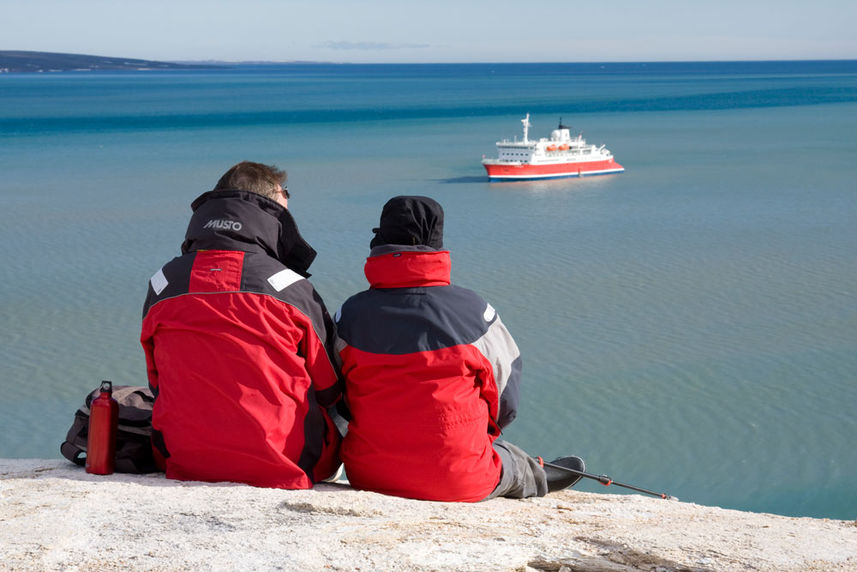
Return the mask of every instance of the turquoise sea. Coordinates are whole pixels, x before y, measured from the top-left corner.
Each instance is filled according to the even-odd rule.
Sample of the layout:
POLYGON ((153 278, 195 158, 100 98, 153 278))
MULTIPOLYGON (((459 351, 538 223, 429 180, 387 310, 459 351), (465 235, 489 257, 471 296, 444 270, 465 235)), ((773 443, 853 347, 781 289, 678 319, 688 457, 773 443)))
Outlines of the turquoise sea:
MULTIPOLYGON (((145 384, 145 363, 137 338, 148 277, 179 251, 193 198, 211 188, 228 166, 245 159, 278 164, 289 171, 290 206, 306 239, 319 251, 312 280, 333 312, 350 294, 367 287, 361 268, 383 203, 394 194, 429 194, 446 208, 446 245, 452 252, 454 282, 481 292, 498 311, 521 347, 525 365, 522 409, 505 437, 544 458, 579 453, 593 472, 702 504, 780 514, 857 519, 857 61, 646 64, 291 65, 179 72, 0 74, 0 242, 3 246, 0 301, 0 458, 59 458, 59 446, 84 395, 104 378, 123 384, 145 384), (500 138, 520 136, 520 118, 531 113, 531 136, 547 136, 560 119, 593 143, 608 145, 627 172, 615 176, 512 183, 488 183, 479 161, 500 138)), ((620 494, 623 490, 585 480, 582 490, 620 494)))

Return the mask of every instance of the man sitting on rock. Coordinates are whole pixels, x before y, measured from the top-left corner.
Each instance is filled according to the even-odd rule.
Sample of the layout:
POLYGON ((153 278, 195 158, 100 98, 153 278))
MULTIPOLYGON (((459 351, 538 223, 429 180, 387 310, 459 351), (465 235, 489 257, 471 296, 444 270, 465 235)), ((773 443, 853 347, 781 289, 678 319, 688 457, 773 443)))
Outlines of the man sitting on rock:
POLYGON ((316 253, 301 236, 288 208, 289 195, 285 185, 286 173, 272 166, 243 161, 227 171, 211 192, 204 193, 191 204, 193 211, 180 256, 167 263, 151 278, 144 307, 141 340, 146 356, 149 384, 155 396, 153 412, 153 443, 165 459, 166 477, 184 480, 233 481, 264 487, 306 489, 334 474, 340 465, 338 454, 340 436, 327 411, 341 396, 341 383, 334 351, 335 327, 319 295, 307 278, 316 253))
MULTIPOLYGON (((348 479, 355 488, 415 499, 474 502, 499 496, 518 498, 538 496, 573 485, 580 476, 551 467, 547 469, 517 446, 499 439, 501 430, 514 420, 518 403, 521 360, 517 346, 492 306, 473 291, 450 284, 450 252, 443 249, 443 209, 435 200, 418 196, 398 196, 385 204, 364 270, 371 288, 349 298, 336 316, 343 375, 346 381, 346 399, 352 415, 341 451, 348 479)), ((585 469, 579 457, 563 457, 553 463, 580 471, 585 469)))

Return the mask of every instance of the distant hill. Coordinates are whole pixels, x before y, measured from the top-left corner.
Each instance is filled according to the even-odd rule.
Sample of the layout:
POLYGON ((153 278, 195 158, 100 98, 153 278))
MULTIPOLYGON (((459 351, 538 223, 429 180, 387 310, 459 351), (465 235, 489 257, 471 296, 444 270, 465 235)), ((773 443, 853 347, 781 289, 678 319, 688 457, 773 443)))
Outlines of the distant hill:
POLYGON ((26 51, 0 51, 0 73, 7 72, 44 72, 67 71, 100 71, 123 70, 171 70, 204 69, 218 66, 214 65, 164 62, 126 58, 94 56, 90 55, 58 53, 26 51))

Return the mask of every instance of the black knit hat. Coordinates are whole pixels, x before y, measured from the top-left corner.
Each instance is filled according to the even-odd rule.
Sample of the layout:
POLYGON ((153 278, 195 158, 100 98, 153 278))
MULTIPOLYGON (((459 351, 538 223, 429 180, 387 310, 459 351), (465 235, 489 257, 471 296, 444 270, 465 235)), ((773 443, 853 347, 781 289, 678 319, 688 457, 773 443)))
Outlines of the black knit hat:
POLYGON ((370 244, 371 247, 389 244, 414 246, 423 245, 436 249, 443 249, 443 210, 440 204, 431 198, 420 196, 398 196, 392 198, 384 205, 381 215, 379 228, 372 228, 375 235, 370 244))

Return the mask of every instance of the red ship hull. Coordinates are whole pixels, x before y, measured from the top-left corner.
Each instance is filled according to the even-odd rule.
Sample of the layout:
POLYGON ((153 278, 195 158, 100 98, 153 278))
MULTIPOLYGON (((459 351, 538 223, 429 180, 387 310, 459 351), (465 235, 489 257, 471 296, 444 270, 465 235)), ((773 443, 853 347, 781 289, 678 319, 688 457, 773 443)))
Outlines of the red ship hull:
POLYGON ((490 180, 517 180, 540 179, 601 175, 624 172, 624 168, 612 158, 598 161, 544 164, 539 165, 523 163, 519 164, 483 163, 490 180))

